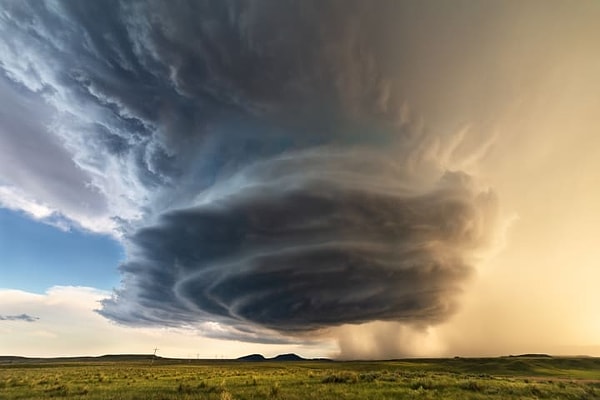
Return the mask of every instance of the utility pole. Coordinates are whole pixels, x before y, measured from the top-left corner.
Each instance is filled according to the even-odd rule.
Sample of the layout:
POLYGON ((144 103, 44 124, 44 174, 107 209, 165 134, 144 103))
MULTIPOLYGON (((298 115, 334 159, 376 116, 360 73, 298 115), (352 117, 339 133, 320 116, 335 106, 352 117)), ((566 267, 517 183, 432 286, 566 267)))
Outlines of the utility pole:
POLYGON ((152 357, 151 365, 153 364, 155 359, 156 359, 156 354, 159 349, 158 348, 154 348, 153 359, 152 357))

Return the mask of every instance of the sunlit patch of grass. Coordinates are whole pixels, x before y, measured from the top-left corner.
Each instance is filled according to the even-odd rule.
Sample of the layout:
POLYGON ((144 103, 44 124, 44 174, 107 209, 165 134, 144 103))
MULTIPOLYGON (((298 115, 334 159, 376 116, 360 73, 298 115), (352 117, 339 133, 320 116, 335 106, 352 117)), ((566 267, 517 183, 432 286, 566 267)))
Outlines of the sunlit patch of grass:
POLYGON ((356 373, 347 371, 342 371, 340 372, 336 372, 328 375, 321 381, 324 383, 343 383, 347 384, 352 383, 356 383, 359 381, 359 377, 356 373))

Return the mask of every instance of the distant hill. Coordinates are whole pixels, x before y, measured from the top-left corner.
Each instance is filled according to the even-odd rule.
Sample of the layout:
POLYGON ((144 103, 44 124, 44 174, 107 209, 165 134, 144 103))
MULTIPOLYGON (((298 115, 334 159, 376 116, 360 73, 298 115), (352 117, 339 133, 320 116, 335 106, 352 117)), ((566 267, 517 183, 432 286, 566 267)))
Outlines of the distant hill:
POLYGON ((266 361, 306 361, 307 359, 301 357, 296 354, 290 353, 278 355, 272 358, 266 358, 260 354, 253 354, 241 357, 236 360, 247 361, 259 362, 266 361))
POLYGON ((287 354, 283 354, 275 356, 277 357, 272 358, 273 361, 304 361, 305 359, 293 353, 289 353, 287 354))
POLYGON ((40 363, 72 362, 92 362, 107 361, 111 362, 126 361, 159 360, 168 360, 158 356, 154 356, 151 354, 118 354, 116 355, 88 356, 60 357, 49 357, 51 358, 33 357, 7 356, 0 356, 0 363, 4 364, 27 363, 35 362, 40 363))
POLYGON ((23 362, 29 360, 37 360, 37 358, 30 358, 18 356, 0 356, 0 363, 6 363, 19 362, 23 362))
POLYGON ((547 354, 529 353, 526 354, 515 355, 511 355, 508 357, 532 358, 552 358, 552 356, 547 354))
POLYGON ((245 361, 255 361, 253 362, 262 361, 266 361, 266 358, 261 354, 250 354, 252 355, 248 355, 241 357, 240 357, 236 360, 245 361))
MULTIPOLYGON (((48 358, 36 357, 4 356, 0 356, 0 364, 19 364, 42 363, 68 363, 89 362, 93 363, 104 362, 150 362, 171 363, 192 362, 196 363, 203 362, 215 362, 220 360, 196 360, 173 358, 162 357, 151 354, 107 354, 109 355, 95 356, 55 357, 48 358)), ((260 354, 252 354, 237 358, 238 361, 257 362, 264 362, 268 361, 283 362, 314 361, 331 361, 330 359, 322 358, 310 359, 306 359, 294 353, 287 353, 278 355, 272 358, 266 358, 260 354)))

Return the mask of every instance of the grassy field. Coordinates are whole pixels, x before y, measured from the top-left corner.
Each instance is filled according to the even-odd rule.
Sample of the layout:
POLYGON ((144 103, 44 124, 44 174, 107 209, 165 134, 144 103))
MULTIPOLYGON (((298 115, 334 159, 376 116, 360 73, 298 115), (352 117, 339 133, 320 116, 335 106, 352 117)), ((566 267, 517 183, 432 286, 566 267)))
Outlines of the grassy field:
POLYGON ((562 399, 600 399, 600 359, 583 358, 508 357, 485 359, 445 359, 368 362, 330 362, 326 361, 268 362, 158 360, 154 362, 150 360, 92 361, 57 360, 51 361, 7 361, 0 364, 0 399, 43 399, 54 398, 83 399, 290 399, 562 399))

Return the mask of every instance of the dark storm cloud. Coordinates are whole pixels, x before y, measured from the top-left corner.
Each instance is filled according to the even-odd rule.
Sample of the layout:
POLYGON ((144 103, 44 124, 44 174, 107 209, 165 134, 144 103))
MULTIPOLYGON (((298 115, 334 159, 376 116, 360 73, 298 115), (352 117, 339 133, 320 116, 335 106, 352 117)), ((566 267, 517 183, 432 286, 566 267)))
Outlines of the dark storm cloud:
POLYGON ((139 230, 131 239, 135 260, 122 266, 126 287, 135 291, 122 290, 117 300, 105 301, 103 313, 115 319, 122 319, 121 304, 142 304, 148 312, 144 317, 148 322, 185 320, 190 322, 198 315, 211 315, 219 319, 251 323, 281 331, 304 331, 335 325, 380 320, 432 323, 445 319, 455 308, 454 298, 471 272, 470 261, 465 254, 490 240, 486 226, 494 220, 495 196, 488 192, 477 192, 468 176, 461 173, 447 173, 430 187, 418 189, 407 186, 408 180, 385 159, 386 154, 341 153, 329 152, 292 154, 250 167, 198 200, 198 205, 164 214, 156 226, 139 230))
MULTIPOLYGON (((192 325, 214 320, 232 328, 213 335, 258 340, 278 340, 257 334, 263 327, 289 333, 374 320, 395 320, 428 324, 442 321, 456 308, 455 297, 472 271, 473 254, 490 240, 496 204, 492 193, 479 189, 473 178, 460 171, 448 172, 470 150, 452 130, 442 133, 414 122, 407 105, 422 70, 406 60, 424 59, 441 69, 436 52, 416 52, 410 37, 434 41, 415 21, 426 19, 439 23, 442 12, 410 2, 314 1, 105 1, 5 1, 0 16, 1 67, 5 76, 54 115, 48 124, 26 124, 30 138, 55 138, 71 156, 81 174, 69 188, 82 184, 101 196, 98 207, 123 235, 129 258, 123 266, 123 284, 101 310, 103 315, 128 324, 192 325)), ((449 18, 448 34, 470 35, 458 29, 472 15, 449 18)), ((76 196, 64 190, 66 197, 52 202, 66 208, 76 196)), ((418 82, 430 88, 440 69, 418 82)), ((15 139, 16 127, 4 130, 15 139)), ((24 163, 23 170, 40 175, 24 163)), ((453 48, 459 58, 465 49, 453 48)), ((56 161, 58 170, 70 168, 56 161)), ((426 103, 415 95, 415 104, 426 103)))
POLYGON ((0 315, 0 321, 17 321, 34 322, 39 320, 39 317, 31 316, 27 314, 21 314, 19 315, 0 315))
MULTIPOLYGON (((27 111, 39 113, 35 108, 49 108, 55 117, 29 131, 40 140, 57 139, 69 151, 78 167, 70 168, 61 160, 48 160, 62 171, 83 171, 68 189, 92 188, 105 197, 110 210, 106 211, 101 199, 93 199, 97 207, 87 206, 94 212, 129 220, 158 213, 173 205, 173 198, 185 200, 213 184, 219 174, 232 172, 250 160, 275 155, 285 150, 325 143, 372 140, 354 129, 356 121, 349 117, 353 112, 368 113, 386 91, 371 45, 378 42, 372 10, 360 2, 240 2, 234 1, 122 2, 109 0, 97 2, 59 1, 53 2, 5 1, 0 19, 2 66, 5 75, 48 104, 41 107, 32 106, 27 111)), ((45 201, 71 210, 79 199, 68 190, 59 198, 37 194, 45 201)), ((24 112, 2 132, 19 142, 14 125, 32 125, 24 112)), ((23 164, 23 175, 41 176, 35 168, 23 164)), ((389 7, 381 2, 379 16, 389 7)))

